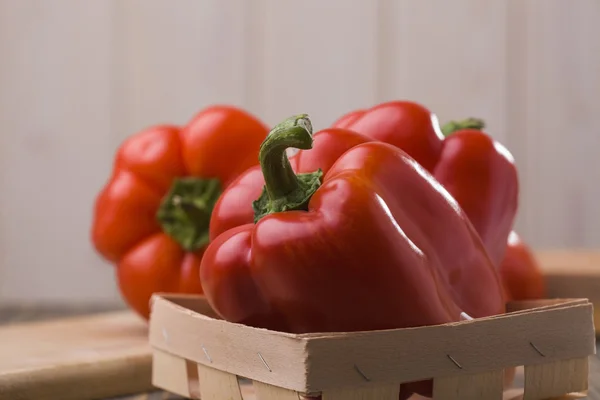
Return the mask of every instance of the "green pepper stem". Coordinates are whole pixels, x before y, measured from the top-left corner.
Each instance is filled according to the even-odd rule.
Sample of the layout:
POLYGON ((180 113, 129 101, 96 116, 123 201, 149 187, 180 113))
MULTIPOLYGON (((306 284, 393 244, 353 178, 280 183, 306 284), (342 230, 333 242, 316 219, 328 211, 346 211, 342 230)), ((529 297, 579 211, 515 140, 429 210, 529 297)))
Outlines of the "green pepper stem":
POLYGON ((196 251, 209 243, 209 227, 212 210, 221 193, 221 185, 219 179, 205 179, 189 177, 175 180, 169 192, 162 201, 157 213, 157 218, 164 232, 170 236, 187 251, 196 251))
POLYGON ((311 121, 305 113, 287 119, 275 126, 262 143, 259 154, 259 159, 265 182, 264 188, 260 198, 253 202, 253 208, 255 212, 255 222, 266 215, 276 212, 291 210, 307 209, 310 198, 319 187, 322 174, 320 169, 312 173, 296 175, 292 168, 286 153, 287 148, 295 148, 303 150, 311 149, 313 144, 311 121))
POLYGON ((458 121, 451 121, 445 124, 441 129, 444 136, 446 137, 455 132, 459 130, 466 129, 474 129, 481 130, 485 128, 485 124, 484 120, 476 118, 469 118, 464 120, 458 121))

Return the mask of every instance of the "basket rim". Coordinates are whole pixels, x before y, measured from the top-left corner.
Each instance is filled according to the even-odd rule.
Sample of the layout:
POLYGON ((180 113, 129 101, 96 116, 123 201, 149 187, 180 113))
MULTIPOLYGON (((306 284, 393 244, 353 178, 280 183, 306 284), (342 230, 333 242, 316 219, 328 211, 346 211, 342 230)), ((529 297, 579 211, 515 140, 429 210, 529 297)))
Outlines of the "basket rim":
POLYGON ((592 303, 587 299, 545 299, 541 301, 514 302, 509 305, 514 311, 505 314, 438 325, 372 331, 294 334, 252 327, 215 318, 204 296, 161 293, 154 296, 149 332, 150 344, 155 349, 236 375, 303 393, 314 393, 329 389, 343 387, 356 387, 378 383, 397 383, 448 376, 487 372, 515 366, 551 363, 557 361, 587 357, 596 351, 592 303))

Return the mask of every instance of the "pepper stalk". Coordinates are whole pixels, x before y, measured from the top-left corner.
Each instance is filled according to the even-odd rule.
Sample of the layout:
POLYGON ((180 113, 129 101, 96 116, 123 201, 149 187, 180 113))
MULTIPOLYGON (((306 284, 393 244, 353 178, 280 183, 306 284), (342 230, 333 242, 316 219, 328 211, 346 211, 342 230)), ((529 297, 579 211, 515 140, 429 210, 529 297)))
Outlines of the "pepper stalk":
POLYGON ((311 197, 321 185, 321 178, 323 174, 321 169, 310 173, 296 174, 292 168, 286 151, 289 147, 304 150, 312 149, 313 143, 313 131, 311 122, 307 114, 301 114, 289 118, 274 127, 267 136, 260 147, 259 158, 261 168, 265 181, 265 185, 259 198, 253 202, 254 218, 255 223, 265 216, 274 213, 295 210, 308 210, 308 205, 311 197))
POLYGON ((485 128, 485 123, 482 119, 474 118, 468 118, 468 119, 457 121, 450 121, 443 125, 441 129, 442 133, 446 137, 459 130, 466 129, 474 129, 481 130, 485 128))

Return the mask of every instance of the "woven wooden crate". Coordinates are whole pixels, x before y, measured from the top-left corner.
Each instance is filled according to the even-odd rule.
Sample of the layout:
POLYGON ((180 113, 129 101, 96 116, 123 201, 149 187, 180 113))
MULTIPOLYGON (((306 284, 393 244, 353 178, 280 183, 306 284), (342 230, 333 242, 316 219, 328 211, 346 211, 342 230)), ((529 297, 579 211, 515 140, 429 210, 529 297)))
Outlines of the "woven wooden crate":
POLYGON ((344 333, 290 334, 254 328, 217 319, 204 297, 160 294, 154 296, 149 335, 153 353, 153 383, 156 387, 191 398, 240 400, 245 397, 239 376, 252 380, 253 398, 260 400, 297 400, 305 395, 321 395, 323 400, 397 400, 400 383, 434 378, 434 399, 504 399, 506 395, 503 385, 504 368, 524 366, 524 394, 512 398, 543 399, 587 391, 588 357, 595 353, 595 341, 592 304, 585 299, 546 300, 509 304, 509 312, 503 315, 448 324, 406 329, 344 333))

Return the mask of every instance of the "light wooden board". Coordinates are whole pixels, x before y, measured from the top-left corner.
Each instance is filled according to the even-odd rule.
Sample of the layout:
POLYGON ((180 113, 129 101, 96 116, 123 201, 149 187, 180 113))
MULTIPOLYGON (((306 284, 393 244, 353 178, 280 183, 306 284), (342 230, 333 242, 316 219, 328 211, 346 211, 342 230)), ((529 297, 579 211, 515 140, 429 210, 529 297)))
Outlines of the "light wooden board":
POLYGON ((581 249, 558 249, 554 250, 541 250, 536 252, 536 256, 545 277, 549 298, 587 298, 594 304, 594 319, 596 332, 600 334, 600 251, 593 251, 581 249))
MULTIPOLYGON (((583 249, 556 249, 554 250, 542 250, 535 252, 535 254, 545 275, 549 277, 586 277, 591 284, 600 284, 600 251, 587 250, 583 249)), ((592 290, 589 294, 595 294, 596 297, 600 298, 600 293, 596 290, 592 290)), ((554 286, 550 289, 557 290, 562 290, 554 286)), ((574 288, 574 290, 583 290, 583 288, 574 288)), ((558 283, 552 282, 551 283, 558 285, 558 283)), ((564 283, 560 286, 565 287, 564 283)))
POLYGON ((47 400, 52 399, 71 400, 82 400, 115 396, 146 391, 151 389, 151 353, 147 338, 147 324, 128 311, 119 311, 90 316, 61 319, 44 322, 8 325, 0 328, 0 400, 25 399, 47 400))

